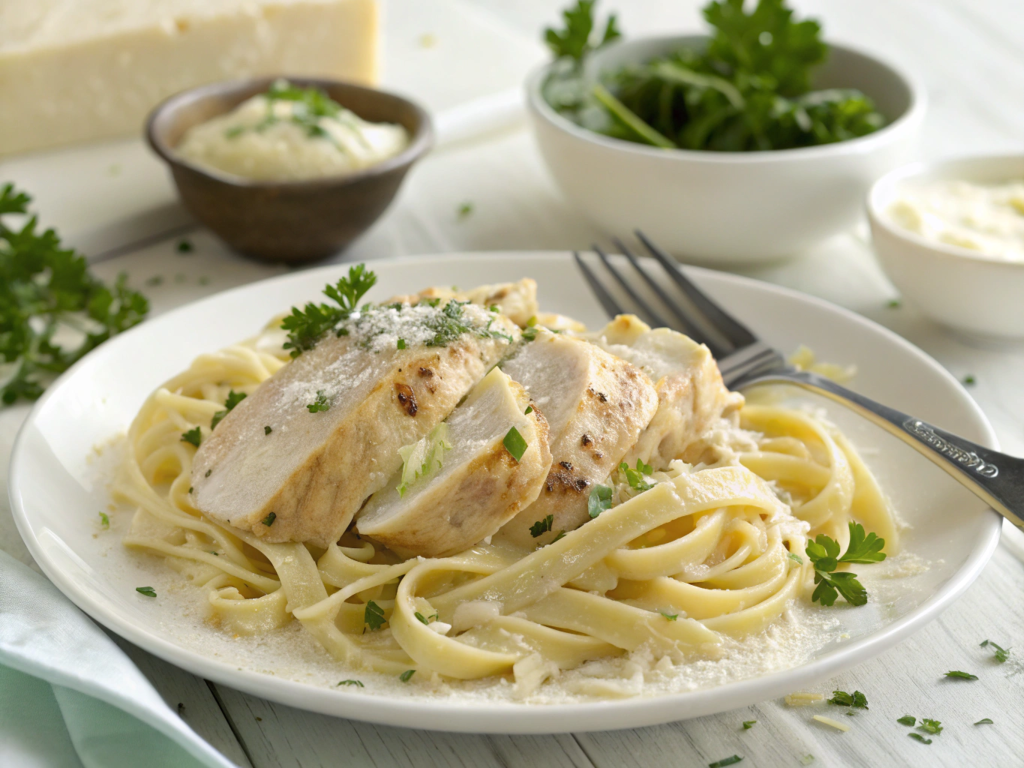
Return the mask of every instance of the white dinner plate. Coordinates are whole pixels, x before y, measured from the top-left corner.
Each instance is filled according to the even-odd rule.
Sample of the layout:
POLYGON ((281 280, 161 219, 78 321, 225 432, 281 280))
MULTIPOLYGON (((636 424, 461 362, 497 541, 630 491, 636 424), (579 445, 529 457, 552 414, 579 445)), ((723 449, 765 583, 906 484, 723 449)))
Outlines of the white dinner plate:
MULTIPOLYGON (((97 512, 109 503, 107 484, 97 477, 95 451, 125 431, 146 396, 202 352, 215 350, 254 334, 273 315, 317 297, 326 282, 335 282, 347 266, 335 265, 276 278, 223 293, 156 318, 102 345, 59 379, 36 405, 17 439, 11 464, 10 489, 15 519, 31 553, 52 581, 94 619, 141 647, 193 673, 264 698, 323 713, 398 726, 469 732, 542 733, 640 727, 738 708, 804 688, 880 653, 936 617, 976 579, 998 543, 1001 518, 929 462, 889 435, 836 406, 827 406, 830 415, 860 448, 907 524, 904 546, 929 564, 923 572, 887 583, 885 599, 859 608, 833 608, 844 632, 800 666, 703 690, 614 701, 540 705, 427 698, 410 687, 408 696, 387 696, 360 689, 331 689, 273 675, 274 657, 206 655, 173 631, 178 618, 160 602, 139 596, 134 589, 160 566, 148 556, 128 552, 116 542, 128 521, 116 518, 111 532, 97 532, 97 512)), ((847 310, 780 288, 723 273, 694 269, 689 273, 713 296, 774 345, 788 351, 806 343, 824 360, 857 366, 856 390, 985 445, 995 446, 995 436, 978 406, 939 364, 891 332, 847 310)), ((411 292, 430 285, 473 285, 535 277, 543 306, 599 327, 607 319, 583 283, 569 254, 527 252, 422 257, 373 263, 380 280, 370 299, 411 292)))

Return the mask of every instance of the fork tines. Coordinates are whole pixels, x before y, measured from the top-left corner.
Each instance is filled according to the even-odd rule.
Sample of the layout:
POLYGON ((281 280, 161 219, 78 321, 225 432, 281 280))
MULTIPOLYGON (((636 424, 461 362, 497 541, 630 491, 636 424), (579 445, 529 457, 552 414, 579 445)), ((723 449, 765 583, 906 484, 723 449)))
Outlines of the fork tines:
POLYGON ((610 315, 635 313, 651 325, 675 329, 708 346, 715 358, 722 359, 738 349, 754 344, 758 339, 748 329, 717 306, 687 278, 677 264, 638 230, 637 237, 653 258, 639 258, 620 240, 614 237, 613 242, 629 262, 636 274, 631 279, 615 266, 604 250, 595 245, 594 250, 619 291, 611 290, 578 253, 574 253, 576 261, 599 301, 610 315), (641 264, 641 260, 648 264, 659 263, 661 270, 652 270, 641 264), (622 300, 615 298, 617 292, 622 300))

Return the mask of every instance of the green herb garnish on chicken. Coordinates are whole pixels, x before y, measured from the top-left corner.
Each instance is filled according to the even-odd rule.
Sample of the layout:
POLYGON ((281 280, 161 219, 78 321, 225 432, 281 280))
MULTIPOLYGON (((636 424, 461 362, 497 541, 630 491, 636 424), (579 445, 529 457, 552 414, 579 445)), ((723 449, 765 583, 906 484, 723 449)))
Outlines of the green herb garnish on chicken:
POLYGON ((595 36, 594 2, 581 0, 564 14, 564 30, 546 29, 545 40, 557 58, 543 87, 545 101, 564 116, 587 129, 616 138, 663 148, 721 151, 757 151, 787 149, 839 142, 870 134, 885 125, 885 119, 866 95, 852 88, 812 89, 814 71, 826 61, 829 47, 821 38, 821 25, 813 19, 797 20, 783 0, 760 0, 748 9, 742 0, 713 0, 702 11, 712 31, 706 47, 682 48, 663 56, 602 73, 596 82, 588 76, 583 63, 592 52, 620 36, 612 14, 601 37, 595 36))
POLYGON ((73 249, 63 247, 54 229, 39 231, 37 218, 28 214, 30 196, 7 183, 0 190, 0 401, 7 406, 20 399, 36 400, 53 379, 107 339, 141 322, 149 311, 149 304, 145 297, 127 287, 127 276, 122 273, 110 287, 90 274, 85 258, 73 249), (19 224, 12 223, 11 217, 27 217, 19 224))
POLYGON ((297 357, 304 351, 311 349, 324 334, 331 330, 339 331, 338 325, 358 309, 358 303, 376 282, 376 275, 362 264, 350 268, 347 276, 340 279, 336 284, 326 286, 323 293, 334 302, 334 306, 324 303, 308 303, 301 309, 293 306, 291 314, 285 317, 281 324, 281 328, 288 332, 288 341, 282 346, 290 351, 292 358, 297 357))

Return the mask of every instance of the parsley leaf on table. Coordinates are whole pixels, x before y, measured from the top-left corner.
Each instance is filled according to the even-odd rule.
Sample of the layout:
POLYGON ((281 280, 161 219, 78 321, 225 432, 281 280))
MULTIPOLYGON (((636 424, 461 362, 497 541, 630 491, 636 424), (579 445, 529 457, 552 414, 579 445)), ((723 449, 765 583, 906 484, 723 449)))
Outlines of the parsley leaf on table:
POLYGON ((836 705, 868 709, 868 703, 865 695, 859 691, 855 691, 851 694, 843 691, 835 690, 832 698, 828 700, 828 703, 836 705))
POLYGON ((948 678, 961 679, 971 681, 979 679, 975 674, 955 670, 946 672, 944 676, 948 678))
POLYGON ((814 581, 817 586, 812 595, 812 600, 831 607, 839 594, 854 606, 867 604, 867 591, 852 572, 835 572, 840 563, 871 563, 883 561, 886 556, 881 551, 885 541, 873 533, 867 534, 859 523, 849 522, 850 538, 847 552, 839 557, 840 547, 836 541, 823 534, 819 534, 814 541, 807 542, 806 553, 815 569, 814 581))
POLYGON ((29 216, 20 227, 11 224, 7 217, 28 215, 29 196, 9 183, 0 188, 0 401, 7 406, 20 399, 36 400, 53 379, 107 339, 141 322, 149 311, 149 304, 145 297, 127 287, 127 277, 122 273, 110 287, 90 274, 85 258, 74 250, 63 247, 54 229, 39 232, 36 216, 29 216))

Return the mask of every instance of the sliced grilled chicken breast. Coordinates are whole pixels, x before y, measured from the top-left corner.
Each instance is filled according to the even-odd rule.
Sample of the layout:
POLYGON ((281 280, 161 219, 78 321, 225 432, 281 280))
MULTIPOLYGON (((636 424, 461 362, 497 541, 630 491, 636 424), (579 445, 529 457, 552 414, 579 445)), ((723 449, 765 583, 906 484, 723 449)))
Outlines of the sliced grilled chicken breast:
POLYGON ((653 385, 643 370, 583 340, 541 329, 533 342, 523 344, 512 359, 502 364, 502 370, 525 387, 548 421, 553 462, 539 498, 502 528, 498 535, 501 540, 523 545, 548 542, 560 532, 572 530, 588 520, 588 499, 592 486, 606 479, 634 444, 657 410, 658 399, 653 385), (552 516, 551 532, 535 538, 530 531, 534 523, 545 520, 548 515, 552 516))
POLYGON ((735 417, 745 400, 742 395, 728 390, 724 384, 716 363, 707 347, 680 333, 665 328, 653 329, 634 315, 621 315, 592 337, 593 343, 613 354, 643 369, 654 382, 658 397, 658 411, 624 460, 632 464, 638 458, 653 466, 655 470, 666 468, 670 461, 679 458, 692 463, 698 462, 706 449, 701 438, 723 418, 735 417))
POLYGON ((518 338, 519 331, 508 319, 479 307, 467 306, 446 312, 446 305, 374 309, 355 314, 345 326, 348 336, 330 334, 275 374, 235 408, 219 424, 196 452, 192 473, 194 505, 210 517, 275 542, 296 541, 326 546, 340 537, 366 499, 385 484, 402 463, 397 449, 420 439, 451 414, 460 401, 518 338))
POLYGON ((536 282, 530 278, 525 278, 517 282, 489 285, 485 285, 466 291, 440 287, 432 287, 415 294, 392 297, 386 303, 406 303, 413 304, 426 299, 434 299, 466 301, 488 308, 496 305, 501 312, 520 327, 525 328, 531 320, 538 316, 537 289, 536 282))
MULTIPOLYGON (((392 477, 384 488, 373 495, 357 516, 355 530, 407 556, 439 557, 458 553, 491 535, 539 495, 551 464, 547 425, 539 411, 530 407, 530 398, 522 387, 496 368, 474 387, 465 401, 458 406, 446 422, 448 451, 444 451, 440 468, 436 464, 437 449, 426 452, 426 461, 435 464, 424 468, 424 475, 400 492, 401 472, 392 477), (517 460, 504 441, 513 427, 528 446, 517 460)), ((425 453, 414 453, 418 461, 425 453)))

